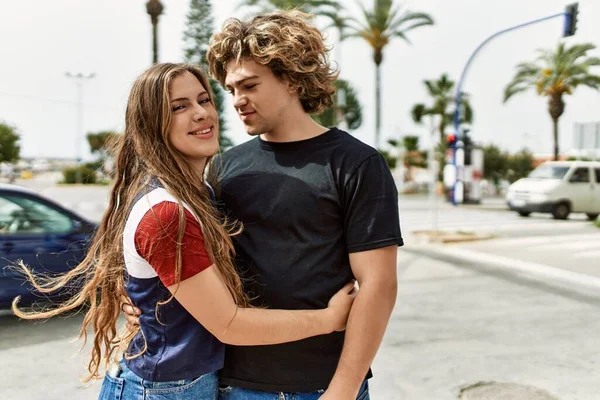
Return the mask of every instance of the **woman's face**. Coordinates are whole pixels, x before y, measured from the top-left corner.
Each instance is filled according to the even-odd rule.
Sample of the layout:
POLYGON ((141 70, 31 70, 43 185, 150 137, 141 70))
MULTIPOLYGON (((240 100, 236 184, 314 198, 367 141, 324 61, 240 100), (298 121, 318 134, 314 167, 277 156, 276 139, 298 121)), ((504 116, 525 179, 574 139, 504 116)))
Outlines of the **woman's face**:
POLYGON ((197 171, 203 171, 207 158, 217 153, 219 148, 218 137, 218 117, 217 112, 210 100, 209 94, 195 75, 186 71, 172 81, 169 93, 169 101, 172 112, 172 118, 168 130, 168 138, 173 146, 184 155, 197 171))

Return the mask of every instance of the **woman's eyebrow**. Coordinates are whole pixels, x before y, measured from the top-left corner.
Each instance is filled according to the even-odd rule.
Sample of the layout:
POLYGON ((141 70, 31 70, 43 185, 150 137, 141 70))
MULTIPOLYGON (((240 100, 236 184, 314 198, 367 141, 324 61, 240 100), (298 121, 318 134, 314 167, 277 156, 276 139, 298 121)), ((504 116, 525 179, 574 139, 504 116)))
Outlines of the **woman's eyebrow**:
MULTIPOLYGON (((187 100, 189 100, 189 98, 187 97, 182 97, 178 98, 170 100, 172 102, 187 100)), ((209 93, 205 90, 201 92, 196 96, 199 97, 205 94, 207 94, 209 93)))

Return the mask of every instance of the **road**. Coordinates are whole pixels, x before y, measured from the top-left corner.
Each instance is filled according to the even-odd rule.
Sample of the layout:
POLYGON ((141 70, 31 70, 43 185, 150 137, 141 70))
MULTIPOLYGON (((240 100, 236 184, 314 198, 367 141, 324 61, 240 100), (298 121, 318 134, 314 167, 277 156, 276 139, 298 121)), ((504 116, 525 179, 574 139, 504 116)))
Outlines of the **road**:
MULTIPOLYGON (((555 221, 541 214, 525 219, 507 211, 440 205, 438 227, 445 229, 497 233, 498 239, 454 245, 418 244, 411 232, 431 228, 426 199, 415 197, 404 198, 400 201, 402 225, 407 245, 398 252, 399 291, 397 302, 384 341, 373 366, 375 376, 371 382, 372 399, 381 400, 457 400, 462 389, 478 382, 507 382, 530 386, 544 390, 561 400, 591 400, 599 397, 600 383, 595 377, 600 374, 600 344, 596 339, 600 326, 600 288, 585 283, 598 277, 597 256, 600 231, 578 215, 567 221, 555 221)), ((67 398, 95 399, 100 385, 96 384, 87 389, 77 380, 84 372, 85 354, 72 358, 80 343, 71 343, 68 339, 77 335, 81 316, 51 320, 42 324, 32 324, 4 314, 0 319, 0 357, 4 367, 0 379, 0 399, 61 399, 67 398)), ((87 188, 79 192, 89 210, 106 200, 97 189, 87 188)), ((75 194, 50 186, 42 190, 59 202, 73 201, 75 194)))
MULTIPOLYGON (((483 381, 510 382, 529 385, 545 390, 563 400, 593 400, 600 391, 600 383, 594 377, 600 375, 600 344, 596 339, 600 326, 600 297, 580 293, 576 289, 560 290, 502 272, 490 273, 484 268, 467 264, 448 263, 400 250, 398 267, 400 275, 398 299, 384 341, 373 366, 375 376, 371 382, 372 398, 380 400, 444 400, 457 399, 461 388, 483 381)), ((42 324, 31 324, 6 315, 0 318, 0 357, 5 367, 0 377, 0 398, 59 400, 73 398, 85 400, 96 398, 99 387, 98 383, 87 389, 76 379, 84 373, 84 356, 73 357, 79 345, 69 341, 77 332, 81 317, 76 316, 65 319, 54 319, 42 324)))

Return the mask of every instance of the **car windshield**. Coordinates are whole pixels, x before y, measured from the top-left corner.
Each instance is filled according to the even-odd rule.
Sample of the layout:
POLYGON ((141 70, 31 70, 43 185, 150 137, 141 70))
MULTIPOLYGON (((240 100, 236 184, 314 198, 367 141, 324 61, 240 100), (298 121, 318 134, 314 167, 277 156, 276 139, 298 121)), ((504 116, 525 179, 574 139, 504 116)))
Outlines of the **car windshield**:
POLYGON ((533 170, 528 176, 529 178, 538 179, 562 179, 566 174, 570 168, 569 166, 555 166, 544 164, 533 170))

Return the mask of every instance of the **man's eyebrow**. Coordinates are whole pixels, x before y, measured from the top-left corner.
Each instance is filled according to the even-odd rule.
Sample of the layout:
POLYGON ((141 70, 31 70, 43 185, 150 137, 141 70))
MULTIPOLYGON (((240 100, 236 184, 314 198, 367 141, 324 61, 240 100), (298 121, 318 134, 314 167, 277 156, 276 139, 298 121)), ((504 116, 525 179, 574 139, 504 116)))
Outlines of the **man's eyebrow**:
MULTIPOLYGON (((189 100, 189 98, 185 97, 179 97, 181 98, 171 99, 170 102, 174 102, 179 101, 189 100)), ((208 94, 208 93, 205 89, 205 91, 199 93, 197 97, 200 97, 201 95, 208 94)))
POLYGON ((235 82, 234 81, 232 86, 232 84, 226 84, 226 87, 237 86, 241 85, 244 82, 251 79, 255 78, 259 78, 259 76, 257 75, 251 75, 253 76, 246 77, 235 82))

